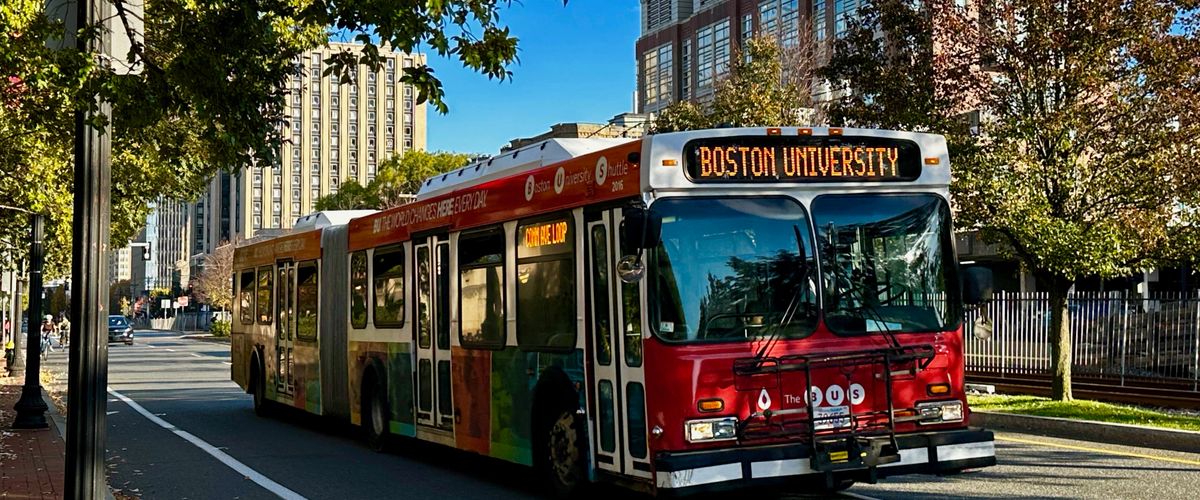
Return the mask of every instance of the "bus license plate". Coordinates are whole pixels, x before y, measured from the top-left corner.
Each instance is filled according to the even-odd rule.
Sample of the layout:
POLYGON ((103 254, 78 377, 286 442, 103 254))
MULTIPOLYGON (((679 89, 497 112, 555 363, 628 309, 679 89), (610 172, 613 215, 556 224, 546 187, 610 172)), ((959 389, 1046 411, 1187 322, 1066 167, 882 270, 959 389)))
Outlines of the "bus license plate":
POLYGON ((815 421, 815 429, 818 430, 850 427, 849 406, 837 406, 835 407, 818 407, 814 409, 814 418, 819 419, 830 417, 845 417, 843 418, 836 418, 815 421))

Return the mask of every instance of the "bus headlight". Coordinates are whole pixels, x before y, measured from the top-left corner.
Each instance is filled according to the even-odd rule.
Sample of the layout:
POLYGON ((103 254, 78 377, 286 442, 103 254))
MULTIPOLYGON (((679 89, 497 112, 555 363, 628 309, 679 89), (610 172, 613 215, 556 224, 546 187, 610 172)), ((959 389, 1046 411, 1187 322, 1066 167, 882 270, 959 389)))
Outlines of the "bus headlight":
POLYGON ((733 417, 728 417, 724 418, 696 420, 687 421, 685 425, 685 436, 689 442, 697 442, 731 440, 736 439, 737 429, 737 418, 733 417))
POLYGON ((963 405, 961 401, 956 400, 952 401, 945 401, 920 403, 916 405, 917 412, 920 417, 919 423, 923 424, 930 424, 950 422, 958 422, 963 420, 963 405))

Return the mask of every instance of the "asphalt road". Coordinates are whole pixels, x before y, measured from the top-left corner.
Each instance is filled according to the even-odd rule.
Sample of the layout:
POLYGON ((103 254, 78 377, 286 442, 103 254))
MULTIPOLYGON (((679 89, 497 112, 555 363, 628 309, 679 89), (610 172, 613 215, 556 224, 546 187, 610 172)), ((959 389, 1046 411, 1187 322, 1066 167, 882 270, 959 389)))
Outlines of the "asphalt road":
MULTIPOLYGON (((318 419, 264 419, 253 415, 251 398, 229 380, 228 345, 181 338, 174 332, 138 332, 134 346, 110 345, 108 421, 108 461, 110 485, 121 493, 144 498, 369 498, 427 498, 440 497, 493 499, 537 497, 536 480, 526 468, 435 447, 402 442, 401 449, 381 454, 371 452, 345 428, 333 428, 318 419)), ((1000 466, 951 477, 915 476, 889 479, 877 485, 855 485, 842 498, 1114 498, 1193 499, 1200 490, 1200 455, 1001 433, 996 441, 1000 466)), ((65 353, 51 354, 50 365, 64 370, 65 353)), ((625 493, 604 487, 597 496, 627 497, 625 493)), ((784 498, 807 498, 802 494, 786 494, 784 498)))

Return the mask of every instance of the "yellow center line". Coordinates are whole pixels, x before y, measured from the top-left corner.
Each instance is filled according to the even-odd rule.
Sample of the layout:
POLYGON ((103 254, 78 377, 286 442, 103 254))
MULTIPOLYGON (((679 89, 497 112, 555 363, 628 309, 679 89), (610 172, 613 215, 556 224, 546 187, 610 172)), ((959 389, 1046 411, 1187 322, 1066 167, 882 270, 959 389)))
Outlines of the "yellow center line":
POLYGON ((1110 450, 1081 446, 1059 444, 1040 441, 998 436, 994 436, 996 441, 1003 441, 1075 450, 1122 456, 1177 463, 1196 466, 1200 466, 1200 461, 1135 453, 1110 450))

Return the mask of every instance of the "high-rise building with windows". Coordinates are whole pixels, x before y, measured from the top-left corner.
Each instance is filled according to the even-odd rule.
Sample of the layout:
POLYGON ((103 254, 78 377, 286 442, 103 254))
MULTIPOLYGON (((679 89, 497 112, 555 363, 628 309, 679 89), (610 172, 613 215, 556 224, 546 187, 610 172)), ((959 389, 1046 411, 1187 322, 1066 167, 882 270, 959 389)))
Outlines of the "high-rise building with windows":
POLYGON ((678 101, 704 102, 712 97, 716 84, 727 72, 737 47, 756 34, 775 35, 784 47, 796 46, 803 40, 823 42, 846 30, 848 19, 856 15, 864 0, 641 0, 641 33, 636 43, 638 112, 655 113, 678 101))
POLYGON ((377 72, 360 65, 349 69, 353 83, 340 83, 334 74, 325 75, 326 61, 332 54, 349 51, 356 54, 363 48, 359 44, 330 42, 328 47, 316 48, 294 62, 302 70, 289 81, 283 144, 276 164, 248 166, 236 174, 221 173, 212 180, 207 193, 191 206, 192 262, 195 267, 203 256, 225 242, 249 239, 257 235, 291 228, 297 218, 311 212, 316 198, 335 192, 342 183, 352 179, 364 185, 374 178, 378 165, 386 159, 409 150, 424 149, 426 142, 426 106, 417 103, 416 89, 399 81, 406 67, 424 64, 425 55, 384 51, 383 65, 377 72))

